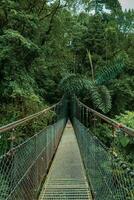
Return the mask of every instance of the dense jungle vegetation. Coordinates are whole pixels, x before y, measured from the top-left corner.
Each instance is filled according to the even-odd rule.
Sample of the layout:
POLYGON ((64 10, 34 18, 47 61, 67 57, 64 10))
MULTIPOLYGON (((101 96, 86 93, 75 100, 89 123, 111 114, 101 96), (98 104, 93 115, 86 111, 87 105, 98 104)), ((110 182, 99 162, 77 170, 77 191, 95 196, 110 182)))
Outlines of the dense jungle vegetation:
MULTIPOLYGON (((129 10, 123 11, 118 0, 94 0, 90 1, 84 0, 18 0, 0 0, 0 96, 0 122, 1 126, 21 118, 38 111, 58 101, 64 93, 71 95, 75 93, 85 104, 133 128, 134 128, 134 70, 133 66, 134 62, 134 10, 129 10)), ((129 141, 129 138, 123 138, 120 144, 129 154, 133 141, 129 141)), ((110 137, 107 130, 107 134, 102 139, 106 145, 110 137)), ((131 160, 133 160, 133 155, 129 155, 131 160)), ((102 129, 106 129, 103 125, 102 129)))

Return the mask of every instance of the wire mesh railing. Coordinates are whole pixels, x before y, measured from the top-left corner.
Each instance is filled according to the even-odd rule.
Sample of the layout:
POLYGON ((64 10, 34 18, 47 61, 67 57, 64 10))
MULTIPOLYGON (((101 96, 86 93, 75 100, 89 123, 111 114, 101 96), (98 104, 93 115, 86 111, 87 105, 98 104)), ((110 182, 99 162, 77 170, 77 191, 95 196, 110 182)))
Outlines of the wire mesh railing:
MULTIPOLYGON (((68 116, 68 111, 67 100, 63 98, 59 103, 38 113, 31 115, 30 116, 12 123, 6 126, 0 128, 0 200, 33 200, 37 198, 42 181, 46 175, 55 152, 63 132, 68 116)), ((80 149, 90 186, 91 186, 94 199, 99 200, 134 200, 134 178, 133 163, 129 164, 122 161, 122 160, 116 151, 116 143, 120 139, 120 135, 128 135, 133 140, 134 133, 133 129, 130 129, 91 109, 86 106, 77 99, 73 98, 72 105, 69 110, 71 113, 71 118, 77 137, 80 149), (104 121, 111 130, 111 135, 107 145, 104 145, 105 141, 101 141, 97 136, 97 124, 101 124, 104 121)))
MULTIPOLYGON (((89 108, 78 100, 75 96, 72 100, 72 111, 71 118, 73 125, 78 141, 81 153, 85 167, 90 186, 91 186, 94 199, 99 200, 134 200, 134 172, 133 163, 128 163, 122 160, 116 151, 116 142, 119 138, 120 134, 129 135, 133 141, 134 137, 134 130, 128 128, 93 110, 89 108), (111 128, 111 141, 108 146, 104 145, 100 138, 96 136, 97 129, 96 128, 96 124, 100 122, 101 123, 106 123, 109 129, 111 128)), ((105 136, 103 134, 103 139, 105 136)))
POLYGON ((63 98, 59 103, 38 113, 34 114, 30 116, 12 123, 6 126, 0 128, 0 191, 0 200, 33 200, 37 198, 41 184, 44 178, 47 174, 50 164, 54 155, 63 132, 65 126, 67 121, 67 101, 63 98))

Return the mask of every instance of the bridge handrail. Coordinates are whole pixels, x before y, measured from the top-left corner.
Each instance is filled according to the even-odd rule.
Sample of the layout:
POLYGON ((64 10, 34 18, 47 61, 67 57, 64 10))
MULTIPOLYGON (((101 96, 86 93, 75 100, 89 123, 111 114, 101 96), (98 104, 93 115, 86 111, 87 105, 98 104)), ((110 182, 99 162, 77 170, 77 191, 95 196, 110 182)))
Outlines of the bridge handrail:
POLYGON ((38 112, 23 118, 8 124, 1 127, 0 128, 0 133, 2 133, 13 129, 20 125, 33 119, 51 110, 57 106, 60 102, 57 103, 52 106, 42 110, 38 112))
POLYGON ((123 124, 119 123, 112 119, 102 114, 87 106, 83 103, 77 98, 77 100, 79 103, 81 105, 86 108, 89 112, 93 112, 92 113, 100 118, 109 124, 113 126, 113 127, 121 130, 130 136, 134 137, 134 129, 128 127, 123 124))

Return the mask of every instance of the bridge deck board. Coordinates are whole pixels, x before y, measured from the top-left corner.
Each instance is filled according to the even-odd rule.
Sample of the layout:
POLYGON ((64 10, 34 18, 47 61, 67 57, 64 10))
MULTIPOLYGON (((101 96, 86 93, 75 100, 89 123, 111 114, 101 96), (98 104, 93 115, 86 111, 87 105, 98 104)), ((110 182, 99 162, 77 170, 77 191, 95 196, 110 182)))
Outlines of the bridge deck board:
POLYGON ((76 137, 73 130, 72 126, 68 123, 63 134, 62 138, 60 143, 56 154, 52 164, 46 180, 42 188, 42 190, 39 197, 39 200, 48 200, 52 199, 61 200, 65 200, 63 199, 69 200, 73 199, 80 200, 78 199, 86 200, 90 200, 92 199, 90 190, 85 174, 85 172, 78 145, 76 137))

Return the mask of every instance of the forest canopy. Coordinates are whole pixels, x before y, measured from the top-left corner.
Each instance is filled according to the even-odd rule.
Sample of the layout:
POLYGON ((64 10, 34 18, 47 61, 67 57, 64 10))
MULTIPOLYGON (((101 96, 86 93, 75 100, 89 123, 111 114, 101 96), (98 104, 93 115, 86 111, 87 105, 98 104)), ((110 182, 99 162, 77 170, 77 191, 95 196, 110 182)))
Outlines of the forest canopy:
POLYGON ((134 59, 133 55, 134 49, 134 10, 127 10, 123 12, 120 4, 118 0, 94 0, 90 1, 84 0, 70 0, 66 1, 56 0, 31 0, 33 1, 25 0, 2 0, 0 4, 0 92, 1 96, 0 101, 0 118, 1 125, 8 123, 40 110, 45 106, 58 101, 64 93, 70 94, 74 93, 80 97, 86 104, 104 113, 109 113, 110 116, 118 115, 127 111, 133 111, 134 101, 133 102, 134 94, 134 72, 133 67, 134 59))

